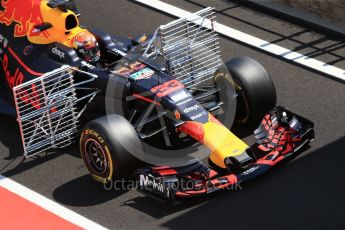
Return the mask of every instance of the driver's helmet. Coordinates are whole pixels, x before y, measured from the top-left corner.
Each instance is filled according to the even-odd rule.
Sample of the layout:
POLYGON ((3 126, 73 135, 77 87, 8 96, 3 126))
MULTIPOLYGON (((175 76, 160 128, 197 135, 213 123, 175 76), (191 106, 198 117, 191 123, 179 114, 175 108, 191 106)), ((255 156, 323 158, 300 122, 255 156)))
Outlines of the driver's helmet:
POLYGON ((100 49, 97 41, 94 35, 91 33, 87 31, 83 31, 74 36, 72 43, 73 47, 76 51, 79 56, 85 61, 91 63, 96 63, 99 61, 100 57, 100 49))

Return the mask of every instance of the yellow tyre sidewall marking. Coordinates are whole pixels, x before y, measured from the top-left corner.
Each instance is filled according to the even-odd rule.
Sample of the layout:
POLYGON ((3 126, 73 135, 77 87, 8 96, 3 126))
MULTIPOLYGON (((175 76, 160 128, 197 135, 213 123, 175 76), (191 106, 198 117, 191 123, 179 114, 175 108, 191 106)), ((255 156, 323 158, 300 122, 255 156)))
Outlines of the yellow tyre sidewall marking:
MULTIPOLYGON (((222 71, 223 72, 219 72, 214 75, 214 81, 215 83, 218 78, 223 78, 229 82, 234 88, 235 86, 235 91, 238 92, 242 90, 242 88, 239 84, 235 82, 231 76, 229 74, 222 71)), ((248 115, 237 122, 240 124, 244 124, 243 123, 247 122, 249 117, 247 116, 250 114, 246 114, 248 115)), ((247 99, 244 100, 246 109, 247 113, 249 110, 249 106, 247 100, 247 99)))
POLYGON ((108 165, 108 170, 109 172, 107 177, 103 177, 95 174, 91 172, 89 170, 90 166, 87 166, 87 167, 92 177, 97 181, 105 184, 111 181, 113 176, 114 169, 112 157, 109 148, 101 134, 95 130, 93 129, 87 129, 82 132, 82 133, 80 137, 80 147, 81 155, 83 159, 84 163, 87 162, 83 153, 83 149, 81 148, 85 148, 84 143, 85 145, 84 139, 88 138, 89 139, 93 139, 97 141, 105 151, 105 153, 108 165))

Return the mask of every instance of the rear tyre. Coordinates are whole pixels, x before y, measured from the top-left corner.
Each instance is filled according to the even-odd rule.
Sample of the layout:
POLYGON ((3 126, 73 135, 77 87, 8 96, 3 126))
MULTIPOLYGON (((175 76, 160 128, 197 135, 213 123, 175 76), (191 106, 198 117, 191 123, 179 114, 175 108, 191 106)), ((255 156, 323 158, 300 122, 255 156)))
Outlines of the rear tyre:
POLYGON ((89 172, 95 180, 105 184, 116 179, 129 178, 138 166, 139 168, 140 161, 131 154, 128 146, 141 150, 141 142, 138 137, 136 132, 133 127, 124 117, 117 115, 110 115, 108 116, 102 117, 92 121, 83 128, 80 138, 80 150, 82 158, 89 172))
POLYGON ((252 58, 248 57, 238 57, 227 62, 226 65, 234 81, 238 94, 236 118, 237 123, 255 123, 261 120, 265 114, 275 107, 276 103, 276 93, 274 85, 269 75, 263 66, 258 62, 252 58))

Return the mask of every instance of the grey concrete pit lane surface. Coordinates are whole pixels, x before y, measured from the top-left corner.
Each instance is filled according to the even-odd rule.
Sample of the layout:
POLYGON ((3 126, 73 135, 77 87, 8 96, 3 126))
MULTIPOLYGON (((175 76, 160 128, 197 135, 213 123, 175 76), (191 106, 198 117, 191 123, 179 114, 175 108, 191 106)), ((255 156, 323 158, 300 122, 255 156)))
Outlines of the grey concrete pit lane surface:
MULTIPOLYGON (((203 198, 195 199, 177 206, 168 206, 146 197, 135 191, 107 191, 100 185, 92 181, 83 165, 76 145, 58 152, 29 159, 22 163, 22 152, 19 131, 15 120, 4 116, 0 116, 0 174, 4 175, 108 228, 115 229, 156 229, 160 228, 175 229, 209 229, 213 228, 236 229, 345 229, 344 212, 345 194, 345 88, 344 84, 317 73, 266 54, 229 39, 221 37, 222 59, 245 55, 253 57, 261 62, 272 76, 278 93, 278 104, 285 106, 289 109, 310 119, 315 123, 316 138, 305 154, 289 164, 285 164, 252 181, 242 184, 243 191, 222 191, 203 198)), ((81 21, 83 25, 99 29, 109 33, 125 36, 153 32, 155 28, 174 19, 164 14, 131 1, 119 0, 86 1, 76 0, 82 14, 81 21)), ((268 27, 287 38, 296 32, 296 26, 283 26, 284 23, 261 14, 251 13, 229 1, 215 0, 213 1, 193 1, 206 6, 208 4, 229 15, 219 14, 219 22, 263 39, 276 40, 278 35, 248 24, 262 23, 262 20, 272 20, 268 27)), ((197 11, 202 7, 189 1, 168 1, 169 3, 191 11, 197 11)), ((344 47, 336 51, 339 59, 338 66, 344 68, 344 47)), ((282 40, 280 45, 292 49, 291 44, 288 40, 282 40)), ((308 45, 309 34, 304 34, 302 40, 308 45)), ((326 38, 324 42, 331 44, 336 40, 319 35, 326 38)), ((325 56, 319 60, 330 61, 325 56)))

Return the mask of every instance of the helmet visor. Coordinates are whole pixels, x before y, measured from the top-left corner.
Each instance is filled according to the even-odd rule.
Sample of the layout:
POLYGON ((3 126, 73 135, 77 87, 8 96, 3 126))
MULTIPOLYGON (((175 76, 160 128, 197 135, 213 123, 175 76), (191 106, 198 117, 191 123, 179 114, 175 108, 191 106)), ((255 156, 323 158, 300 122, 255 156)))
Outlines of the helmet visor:
POLYGON ((96 45, 92 47, 86 47, 84 53, 84 57, 85 61, 92 62, 98 62, 100 58, 100 50, 98 46, 96 45))

